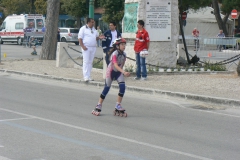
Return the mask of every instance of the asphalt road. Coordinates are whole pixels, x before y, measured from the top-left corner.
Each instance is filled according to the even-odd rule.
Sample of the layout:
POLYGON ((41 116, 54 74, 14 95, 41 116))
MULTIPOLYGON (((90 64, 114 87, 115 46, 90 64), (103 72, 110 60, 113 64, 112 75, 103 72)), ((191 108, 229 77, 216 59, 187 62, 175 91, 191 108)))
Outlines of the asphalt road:
POLYGON ((230 109, 224 110, 200 110, 193 104, 175 99, 166 99, 162 97, 157 97, 153 95, 148 95, 129 92, 125 94, 123 104, 128 114, 128 118, 113 116, 113 112, 116 101, 117 90, 112 89, 107 97, 103 107, 101 116, 95 116, 90 113, 95 106, 102 89, 92 86, 26 77, 1 73, 0 78, 0 159, 9 160, 67 160, 121 160, 125 159, 136 160, 154 160, 158 159, 169 160, 182 160, 197 159, 208 160, 212 159, 221 160, 233 160, 240 159, 240 114, 239 110, 230 109))

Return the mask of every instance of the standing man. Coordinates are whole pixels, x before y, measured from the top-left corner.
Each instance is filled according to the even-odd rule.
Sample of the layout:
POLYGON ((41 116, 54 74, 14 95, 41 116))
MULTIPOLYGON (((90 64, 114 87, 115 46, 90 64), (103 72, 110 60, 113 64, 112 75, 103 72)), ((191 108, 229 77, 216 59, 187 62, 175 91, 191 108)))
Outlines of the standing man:
POLYGON ((24 30, 23 28, 24 34, 24 39, 28 40, 26 41, 29 42, 30 40, 31 35, 30 37, 30 35, 26 35, 26 33, 34 32, 34 23, 33 22, 29 22, 28 27, 27 26, 24 30))
MULTIPOLYGON (((217 35, 218 38, 225 38, 225 33, 224 35, 223 30, 219 30, 219 33, 217 35)), ((218 48, 220 53, 222 48, 222 46, 225 50, 225 45, 218 45, 217 48, 217 50, 218 48)))
POLYGON ((138 80, 146 80, 147 78, 147 72, 146 68, 145 57, 141 57, 140 54, 141 51, 148 51, 150 42, 148 41, 150 41, 148 33, 144 28, 144 22, 143 20, 139 20, 137 25, 138 31, 136 33, 136 38, 134 48, 136 59, 136 66, 137 64, 136 73, 136 77, 133 79, 138 80))
POLYGON ((194 28, 192 32, 192 36, 194 37, 195 48, 194 51, 198 50, 199 46, 199 30, 198 32, 197 28, 194 28))
POLYGON ((87 24, 81 27, 78 34, 79 44, 80 45, 82 49, 83 59, 83 66, 82 71, 83 69, 83 75, 84 81, 88 82, 89 81, 93 81, 93 79, 91 79, 91 75, 92 65, 94 57, 96 50, 96 43, 99 38, 98 32, 97 31, 94 27, 94 20, 91 18, 87 18, 87 24))
POLYGON ((34 23, 33 22, 29 22, 28 27, 27 26, 24 30, 24 32, 34 32, 34 23))
MULTIPOLYGON (((102 34, 102 32, 99 26, 97 26, 97 30, 100 37, 102 34)), ((100 38, 97 42, 98 47, 100 47, 101 46, 101 42, 100 38)))
POLYGON ((121 38, 121 36, 120 32, 116 30, 116 23, 114 22, 110 22, 109 25, 109 29, 111 30, 107 30, 104 34, 104 37, 106 38, 102 39, 102 45, 103 51, 106 55, 105 58, 107 66, 108 66, 108 65, 110 62, 108 53, 113 47, 112 45, 115 40, 115 39, 120 38, 121 38))

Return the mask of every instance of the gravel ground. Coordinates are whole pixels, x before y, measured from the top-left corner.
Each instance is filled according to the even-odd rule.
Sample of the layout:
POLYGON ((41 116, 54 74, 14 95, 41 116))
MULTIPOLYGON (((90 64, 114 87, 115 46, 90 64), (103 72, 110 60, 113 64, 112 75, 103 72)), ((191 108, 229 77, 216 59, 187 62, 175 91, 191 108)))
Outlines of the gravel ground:
MULTIPOLYGON (((204 74, 195 74, 173 75, 164 75, 159 72, 158 74, 148 74, 148 81, 137 81, 133 80, 134 75, 126 78, 126 86, 133 86, 145 88, 150 88, 169 91, 190 93, 195 94, 216 97, 226 98, 240 100, 240 77, 238 77, 236 73, 232 74, 218 74, 214 73, 204 74)), ((80 69, 74 68, 74 64, 70 59, 68 62, 67 68, 60 68, 56 67, 56 60, 33 60, 29 59, 27 60, 20 60, 2 61, 2 64, 0 65, 0 69, 11 70, 41 74, 45 74, 52 75, 59 77, 67 78, 82 79, 82 70, 80 69)), ((104 82, 102 70, 94 69, 92 72, 92 78, 96 81, 104 82)))

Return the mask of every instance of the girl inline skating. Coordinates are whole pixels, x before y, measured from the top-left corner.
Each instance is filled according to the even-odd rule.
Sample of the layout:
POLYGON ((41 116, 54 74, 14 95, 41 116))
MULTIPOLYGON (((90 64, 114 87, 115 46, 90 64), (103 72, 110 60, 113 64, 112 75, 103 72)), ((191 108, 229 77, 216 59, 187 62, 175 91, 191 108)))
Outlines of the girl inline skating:
POLYGON ((125 72, 123 69, 126 59, 126 53, 124 52, 126 44, 126 40, 123 38, 119 38, 118 40, 117 38, 113 44, 113 49, 109 51, 110 62, 107 68, 106 74, 105 85, 103 90, 100 96, 98 104, 92 112, 92 114, 97 115, 97 117, 100 113, 102 109, 102 104, 105 98, 109 91, 113 80, 115 80, 118 82, 119 86, 119 91, 117 101, 115 108, 114 115, 118 115, 127 117, 127 113, 126 113, 124 108, 121 105, 122 99, 124 95, 125 91, 125 83, 124 76, 128 77, 130 74, 129 72, 125 72))

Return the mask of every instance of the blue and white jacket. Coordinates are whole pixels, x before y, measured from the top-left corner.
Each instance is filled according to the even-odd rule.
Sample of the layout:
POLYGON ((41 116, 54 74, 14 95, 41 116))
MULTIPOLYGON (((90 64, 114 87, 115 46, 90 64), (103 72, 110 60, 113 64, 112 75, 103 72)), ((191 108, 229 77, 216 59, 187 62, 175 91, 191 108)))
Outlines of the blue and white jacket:
MULTIPOLYGON (((104 34, 105 38, 103 39, 102 40, 102 44, 103 52, 106 53, 106 51, 109 47, 112 40, 112 37, 111 30, 109 30, 105 32, 104 34)), ((120 32, 116 30, 117 34, 117 38, 121 37, 121 33, 120 32)))

